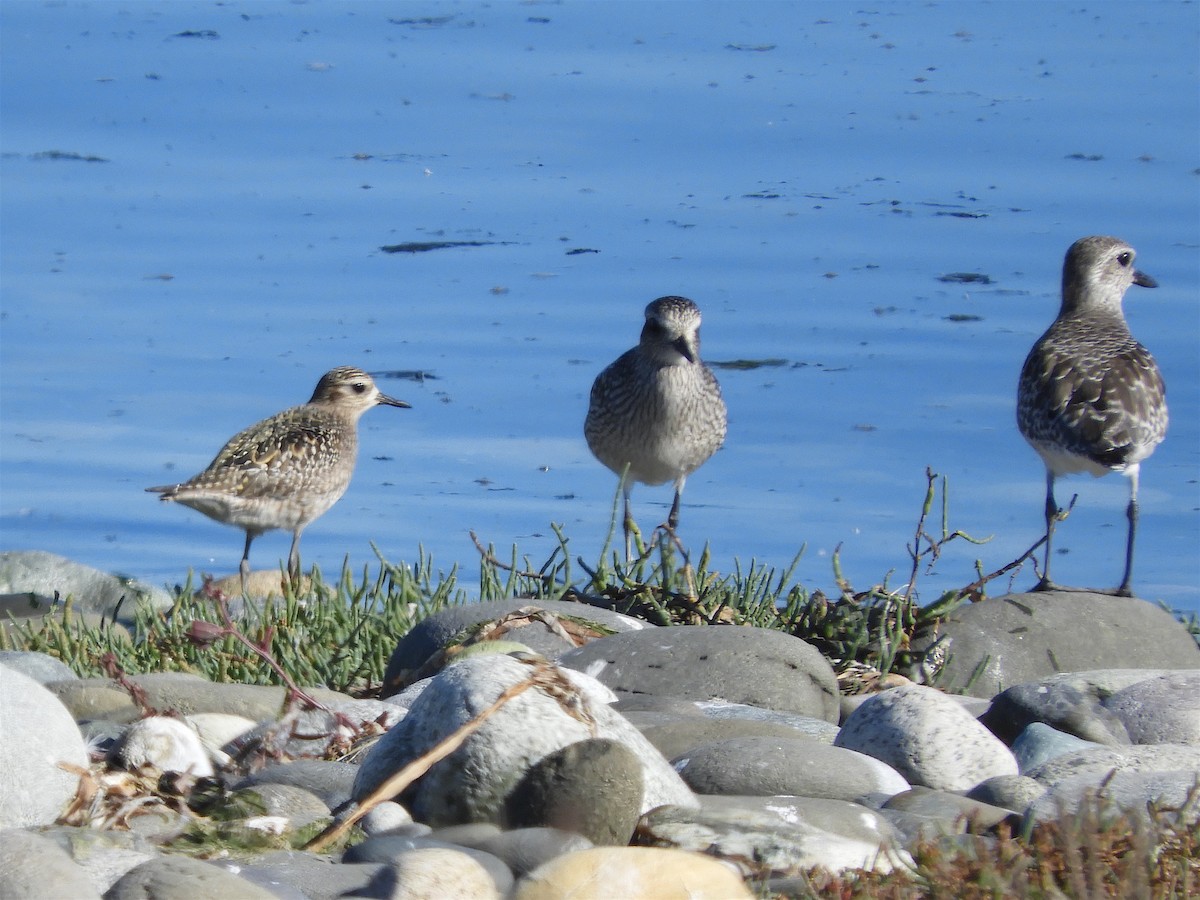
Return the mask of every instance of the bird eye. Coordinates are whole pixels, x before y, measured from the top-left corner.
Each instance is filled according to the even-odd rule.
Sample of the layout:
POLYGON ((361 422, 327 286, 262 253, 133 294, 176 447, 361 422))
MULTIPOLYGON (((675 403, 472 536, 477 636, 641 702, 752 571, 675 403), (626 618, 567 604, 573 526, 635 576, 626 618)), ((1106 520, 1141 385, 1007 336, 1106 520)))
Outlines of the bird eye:
POLYGON ((362 382, 355 382, 352 386, 355 393, 360 394, 365 393, 367 389, 366 385, 362 382))
POLYGON ((1117 260, 1122 267, 1128 267, 1132 261, 1132 254, 1127 251, 1118 255, 1117 260))

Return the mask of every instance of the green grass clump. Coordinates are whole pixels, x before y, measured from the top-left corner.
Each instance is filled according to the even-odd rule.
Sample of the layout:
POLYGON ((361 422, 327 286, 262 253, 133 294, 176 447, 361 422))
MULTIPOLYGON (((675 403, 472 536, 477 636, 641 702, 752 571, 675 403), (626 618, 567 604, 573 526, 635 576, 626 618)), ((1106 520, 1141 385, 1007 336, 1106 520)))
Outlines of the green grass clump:
MULTIPOLYGON (((467 600, 467 592, 458 586, 456 570, 435 573, 431 559, 422 552, 416 566, 394 565, 382 559, 376 574, 352 572, 346 564, 337 583, 325 583, 319 568, 312 571, 311 583, 301 595, 287 588, 282 597, 260 603, 232 604, 244 608, 232 618, 236 628, 268 653, 297 684, 365 694, 381 682, 387 661, 399 638, 433 611, 467 600)), ((212 641, 196 641, 197 623, 207 623, 218 629, 224 624, 217 602, 203 590, 195 591, 190 580, 176 591, 174 605, 162 612, 143 605, 136 610, 131 633, 114 623, 93 624, 74 614, 69 603, 52 616, 15 624, 10 633, 0 632, 0 643, 6 648, 40 651, 61 659, 82 677, 96 677, 112 673, 191 672, 220 683, 281 684, 281 678, 231 635, 212 641)))

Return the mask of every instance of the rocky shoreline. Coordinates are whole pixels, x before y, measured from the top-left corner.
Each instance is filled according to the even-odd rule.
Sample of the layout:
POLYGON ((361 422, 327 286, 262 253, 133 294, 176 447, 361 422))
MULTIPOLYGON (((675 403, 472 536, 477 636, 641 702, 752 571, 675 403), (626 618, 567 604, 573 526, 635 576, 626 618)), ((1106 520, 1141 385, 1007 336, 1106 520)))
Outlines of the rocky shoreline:
MULTIPOLYGON (((1186 628, 1153 603, 1098 595, 1050 593, 991 598, 951 614, 937 634, 938 687, 920 684, 922 674, 849 684, 807 642, 775 630, 727 626, 658 626, 579 603, 515 600, 442 609, 421 622, 394 648, 380 701, 314 689, 323 709, 283 708, 282 688, 216 683, 178 672, 83 680, 49 655, 19 651, 0 652, 0 894, 6 898, 389 898, 742 897, 801 892, 806 869, 886 871, 909 866, 918 841, 950 842, 1003 825, 1016 831, 1074 809, 1095 796, 1141 816, 1151 807, 1174 808, 1193 828, 1200 820, 1200 649, 1186 628), (337 816, 344 816, 463 726, 482 718, 458 749, 362 817, 360 842, 321 851, 298 849, 337 816), (504 639, 453 651, 465 630, 496 620, 509 624, 504 639), (212 847, 196 844, 196 791, 212 790, 204 815, 212 847)), ((46 591, 32 582, 21 591, 10 578, 0 586, 8 610, 29 610, 28 596, 46 591)), ((113 612, 109 594, 92 612, 113 612)))

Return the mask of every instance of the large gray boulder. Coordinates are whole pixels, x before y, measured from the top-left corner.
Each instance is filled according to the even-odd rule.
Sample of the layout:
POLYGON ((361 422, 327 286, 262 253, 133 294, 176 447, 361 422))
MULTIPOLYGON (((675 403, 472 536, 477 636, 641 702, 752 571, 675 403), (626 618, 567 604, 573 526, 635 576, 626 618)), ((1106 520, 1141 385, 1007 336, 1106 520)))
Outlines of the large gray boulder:
POLYGON ((831 666, 813 646, 785 633, 762 628, 727 626, 673 626, 615 635, 595 641, 561 656, 559 664, 590 674, 622 697, 640 694, 702 700, 722 700, 816 717, 836 724, 839 718, 839 689, 831 666))
POLYGON ((53 611, 56 594, 60 603, 70 598, 75 612, 107 617, 124 625, 131 625, 139 604, 147 604, 156 609, 168 609, 174 601, 164 589, 150 586, 127 577, 107 573, 46 551, 25 550, 0 552, 0 611, 10 612, 17 618, 41 617, 53 611))
POLYGON ((926 653, 937 639, 936 653, 948 656, 935 684, 945 690, 989 698, 1013 686, 1064 672, 1121 668, 1200 669, 1200 648, 1186 628, 1162 607, 1142 600, 1085 592, 1043 592, 1010 594, 959 607, 932 632, 917 636, 911 645, 917 654, 926 653))

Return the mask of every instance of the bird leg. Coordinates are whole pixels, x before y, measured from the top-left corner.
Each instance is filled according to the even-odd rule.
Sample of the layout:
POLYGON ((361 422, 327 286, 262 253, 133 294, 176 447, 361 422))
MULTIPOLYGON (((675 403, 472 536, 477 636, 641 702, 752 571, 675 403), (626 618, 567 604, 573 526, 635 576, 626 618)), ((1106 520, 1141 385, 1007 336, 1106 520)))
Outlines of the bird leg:
POLYGON ((1127 543, 1124 575, 1121 583, 1114 592, 1116 596, 1132 597, 1131 580, 1134 550, 1134 544, 1139 511, 1137 502, 1138 480, 1138 472, 1134 466, 1127 473, 1130 480, 1130 498, 1126 512, 1128 523, 1127 543))
POLYGON ((248 583, 250 572, 249 554, 252 541, 254 536, 252 531, 247 530, 244 548, 244 553, 239 567, 241 588, 243 595, 247 595, 248 583))
POLYGON ((685 480, 685 476, 680 476, 675 483, 675 490, 673 502, 668 518, 667 523, 669 530, 673 533, 678 526, 681 498, 685 480))
POLYGON ((301 577, 299 548, 299 544, 303 526, 299 526, 294 532, 288 559, 288 573, 293 585, 293 589, 298 591, 300 589, 301 577))
POLYGON ((1050 562, 1051 558, 1053 533, 1061 512, 1056 503, 1054 496, 1054 474, 1047 468, 1046 482, 1047 488, 1046 492, 1045 511, 1046 534, 1045 543, 1046 548, 1044 569, 1041 580, 1035 585, 1032 591, 1050 591, 1059 588, 1050 579, 1050 562))

